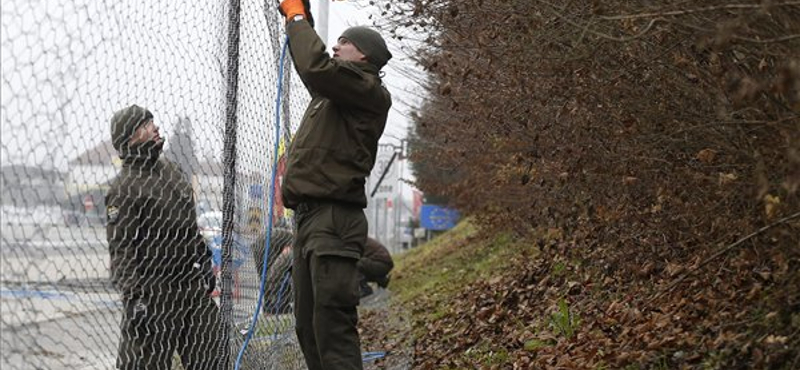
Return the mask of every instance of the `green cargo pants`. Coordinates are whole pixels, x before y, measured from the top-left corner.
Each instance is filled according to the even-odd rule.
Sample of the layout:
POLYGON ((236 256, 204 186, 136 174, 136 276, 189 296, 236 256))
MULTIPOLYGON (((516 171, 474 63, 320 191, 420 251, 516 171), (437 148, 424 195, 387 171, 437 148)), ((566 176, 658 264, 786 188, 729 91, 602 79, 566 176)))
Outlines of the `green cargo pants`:
POLYGON ((297 225, 296 242, 294 246, 293 278, 295 293, 296 332, 309 370, 363 369, 359 336, 357 330, 357 307, 359 300, 359 275, 356 265, 363 252, 367 234, 367 223, 362 208, 330 203, 304 203, 296 208, 297 225))
POLYGON ((185 370, 211 370, 220 368, 219 309, 199 284, 192 284, 197 286, 191 288, 195 294, 185 294, 185 289, 181 289, 179 294, 176 289, 151 289, 144 296, 125 300, 123 304, 124 309, 121 325, 121 335, 117 360, 117 370, 172 370, 173 353, 177 351, 185 370))

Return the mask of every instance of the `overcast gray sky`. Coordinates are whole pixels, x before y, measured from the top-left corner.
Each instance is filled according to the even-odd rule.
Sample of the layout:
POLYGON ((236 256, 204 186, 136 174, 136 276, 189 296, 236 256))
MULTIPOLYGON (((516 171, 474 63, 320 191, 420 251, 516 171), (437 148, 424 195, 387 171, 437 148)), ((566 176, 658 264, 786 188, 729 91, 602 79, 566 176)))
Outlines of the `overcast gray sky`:
MULTIPOLYGON (((180 2, 166 0, 62 1, 3 0, 0 57, 2 76, 0 91, 2 105, 0 162, 34 165, 65 170, 69 160, 107 139, 109 135, 108 120, 113 111, 133 102, 151 108, 168 140, 178 116, 189 116, 193 121, 198 155, 221 159, 225 109, 227 2, 204 1, 180 2)), ((239 150, 244 162, 256 167, 266 165, 274 134, 272 123, 277 63, 274 57, 278 47, 274 42, 280 20, 273 8, 265 14, 262 1, 243 0, 242 5, 239 95, 239 150)), ((386 68, 384 80, 395 99, 382 142, 396 144, 405 136, 409 122, 406 116, 411 108, 406 103, 416 104, 418 99, 408 92, 420 90, 400 69, 416 68, 396 43, 387 36, 394 58, 386 68)), ((376 9, 354 1, 331 2, 327 45, 331 46, 345 28, 355 25, 370 25, 369 13, 376 9)), ((295 127, 304 108, 301 87, 293 86, 292 110, 295 127)))

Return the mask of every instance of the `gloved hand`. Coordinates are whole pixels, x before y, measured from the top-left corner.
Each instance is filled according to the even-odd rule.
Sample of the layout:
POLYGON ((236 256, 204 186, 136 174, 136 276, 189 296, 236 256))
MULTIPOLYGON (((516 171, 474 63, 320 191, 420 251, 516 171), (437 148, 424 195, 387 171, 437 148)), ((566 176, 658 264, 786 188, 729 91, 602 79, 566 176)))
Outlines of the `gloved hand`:
POLYGON ((373 293, 373 289, 371 288, 366 280, 367 279, 362 278, 359 283, 360 297, 361 298, 363 298, 372 294, 373 293))
POLYGON ((213 271, 209 269, 205 274, 204 277, 204 283, 206 290, 206 294, 210 294, 215 290, 216 286, 216 277, 213 272, 213 271))
POLYGON ((285 17, 287 21, 291 20, 295 15, 303 15, 312 27, 314 27, 314 21, 310 9, 311 9, 309 0, 282 0, 280 4, 279 10, 281 14, 285 17))
POLYGON ((211 267, 210 259, 208 263, 194 263, 193 268, 198 269, 201 277, 202 277, 205 290, 206 294, 211 294, 214 290, 216 286, 216 277, 211 267))
POLYGON ((378 286, 385 289, 388 285, 390 280, 391 275, 386 275, 386 276, 376 279, 376 282, 378 286))

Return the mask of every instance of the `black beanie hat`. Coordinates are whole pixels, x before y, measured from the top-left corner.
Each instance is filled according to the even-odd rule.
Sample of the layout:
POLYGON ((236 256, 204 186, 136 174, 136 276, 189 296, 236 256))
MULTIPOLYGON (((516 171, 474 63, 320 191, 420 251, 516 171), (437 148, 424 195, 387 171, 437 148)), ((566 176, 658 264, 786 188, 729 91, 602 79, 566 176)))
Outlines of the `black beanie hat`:
POLYGON ((154 118, 153 114, 145 108, 136 105, 132 105, 114 113, 111 119, 111 131, 112 145, 118 152, 127 146, 128 142, 133 134, 140 126, 154 118))
POLYGON ((368 61, 380 69, 392 58, 392 54, 390 53, 384 40, 378 32, 369 28, 361 26, 357 26, 346 29, 340 37, 348 40, 354 44, 366 57, 368 61))

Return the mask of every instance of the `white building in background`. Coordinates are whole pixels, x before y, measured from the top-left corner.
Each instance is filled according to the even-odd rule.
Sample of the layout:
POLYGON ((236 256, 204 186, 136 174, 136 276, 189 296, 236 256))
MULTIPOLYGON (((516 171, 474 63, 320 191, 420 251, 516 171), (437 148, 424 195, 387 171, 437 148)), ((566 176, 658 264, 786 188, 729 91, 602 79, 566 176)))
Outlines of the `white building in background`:
POLYGON ((400 149, 394 145, 379 145, 375 166, 366 183, 366 192, 368 205, 365 211, 369 226, 368 235, 380 241, 393 253, 403 250, 403 244, 409 245, 412 236, 406 230, 412 207, 411 191, 403 181, 405 161, 400 154, 400 149), (392 163, 381 180, 380 180, 389 163, 392 163), (404 193, 408 192, 408 198, 404 193))
POLYGON ((74 159, 68 162, 68 169, 64 184, 65 192, 68 197, 75 196, 89 192, 94 192, 98 190, 105 192, 109 184, 117 174, 121 165, 121 161, 110 140, 105 141, 81 154, 74 159))
MULTIPOLYGON (((92 202, 93 208, 102 209, 102 202, 110 184, 120 171, 122 163, 110 140, 101 143, 95 147, 81 154, 69 162, 69 166, 64 182, 64 192, 68 199, 73 199, 86 205, 92 202)), ((205 202, 210 209, 221 209, 222 205, 223 173, 223 164, 217 161, 195 160, 196 166, 193 170, 192 183, 198 203, 205 202)))
POLYGON ((59 205, 63 200, 64 196, 63 185, 65 174, 57 171, 22 165, 0 166, 0 205, 16 207, 53 206, 59 205))
POLYGON ((203 160, 199 162, 198 168, 193 179, 192 184, 195 191, 195 199, 199 207, 207 206, 209 210, 222 210, 223 200, 224 176, 224 168, 222 163, 218 161, 213 161, 203 160))

